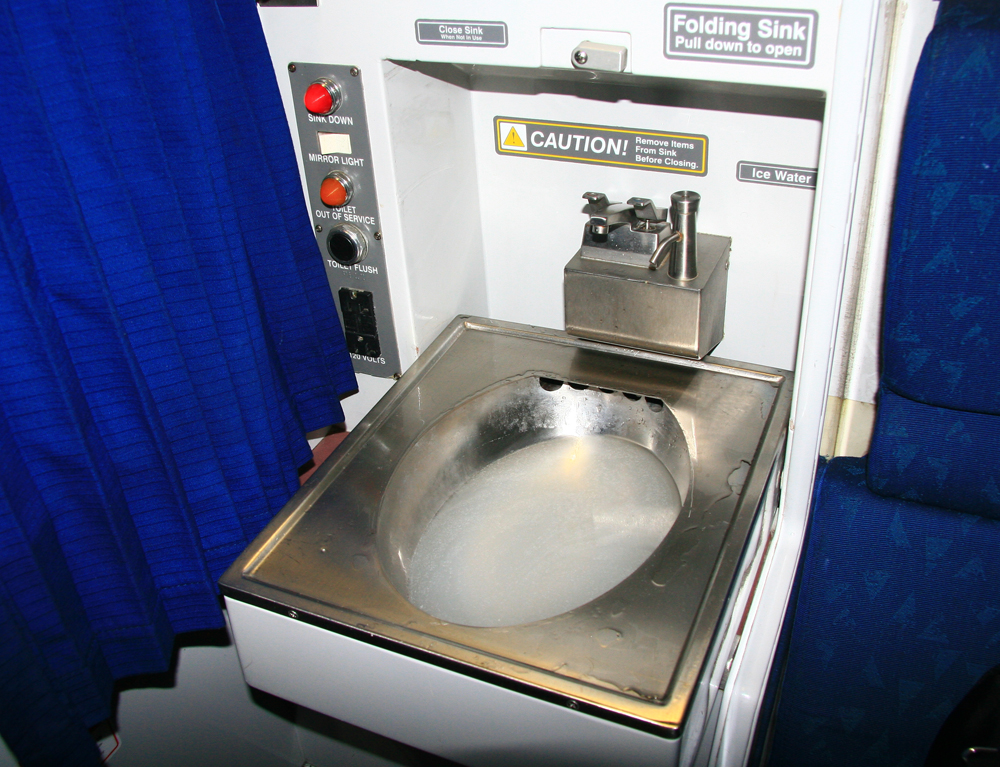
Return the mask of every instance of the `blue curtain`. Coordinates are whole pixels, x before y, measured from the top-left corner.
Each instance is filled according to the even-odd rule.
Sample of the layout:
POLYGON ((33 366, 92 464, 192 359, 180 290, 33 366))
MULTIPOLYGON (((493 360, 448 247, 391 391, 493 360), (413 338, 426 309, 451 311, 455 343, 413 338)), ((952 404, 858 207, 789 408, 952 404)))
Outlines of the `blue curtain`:
POLYGON ((114 679, 167 669, 175 633, 224 626, 215 580, 297 488, 296 468, 310 458, 303 431, 344 420, 338 398, 357 387, 306 211, 287 127, 256 12, 251 0, 10 0, 0 5, 0 652, 0 733, 24 766, 98 764, 88 727, 108 717, 114 679))

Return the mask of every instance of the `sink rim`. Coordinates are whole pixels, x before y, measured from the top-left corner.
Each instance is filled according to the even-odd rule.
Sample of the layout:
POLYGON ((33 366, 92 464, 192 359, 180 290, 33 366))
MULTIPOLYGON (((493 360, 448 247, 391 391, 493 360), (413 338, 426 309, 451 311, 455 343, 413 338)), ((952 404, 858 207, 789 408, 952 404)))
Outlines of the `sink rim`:
MULTIPOLYGON (((666 737, 677 737, 684 723, 742 557, 747 538, 773 464, 783 443, 790 408, 792 375, 787 371, 709 358, 698 361, 573 338, 562 332, 478 318, 459 317, 447 328, 321 468, 236 561, 219 582, 224 594, 438 665, 666 737), (732 511, 711 561, 706 583, 681 644, 669 673, 669 681, 661 695, 643 694, 643 690, 613 690, 584 678, 567 677, 496 650, 496 643, 470 642, 468 632, 497 632, 493 629, 460 627, 433 620, 414 623, 400 618, 399 605, 382 605, 380 609, 315 598, 299 585, 282 584, 266 567, 281 558, 273 555, 296 545, 295 529, 359 456, 370 456, 379 449, 377 437, 425 377, 448 367, 449 351, 478 335, 497 343, 506 338, 513 344, 543 343, 553 355, 560 346, 575 360, 595 360, 603 366, 652 366, 699 382, 721 373, 721 379, 748 381, 774 392, 768 410, 761 413, 761 429, 755 438, 753 466, 739 495, 734 497, 732 511)), ((568 381, 575 377, 552 369, 535 371, 568 381)), ((638 393, 657 397, 660 390, 652 384, 638 393)))

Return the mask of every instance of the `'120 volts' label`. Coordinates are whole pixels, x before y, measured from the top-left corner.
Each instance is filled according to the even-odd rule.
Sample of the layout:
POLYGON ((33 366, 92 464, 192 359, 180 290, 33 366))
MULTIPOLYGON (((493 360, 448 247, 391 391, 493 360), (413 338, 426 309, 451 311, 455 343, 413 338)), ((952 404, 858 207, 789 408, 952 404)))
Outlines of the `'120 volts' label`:
POLYGON ((814 64, 818 17, 816 11, 684 4, 667 4, 665 8, 665 56, 669 58, 696 59, 740 63, 809 68, 814 64))
POLYGON ((538 121, 521 118, 494 117, 495 148, 499 154, 624 167, 703 176, 707 173, 708 141, 707 136, 627 128, 548 121, 538 121))

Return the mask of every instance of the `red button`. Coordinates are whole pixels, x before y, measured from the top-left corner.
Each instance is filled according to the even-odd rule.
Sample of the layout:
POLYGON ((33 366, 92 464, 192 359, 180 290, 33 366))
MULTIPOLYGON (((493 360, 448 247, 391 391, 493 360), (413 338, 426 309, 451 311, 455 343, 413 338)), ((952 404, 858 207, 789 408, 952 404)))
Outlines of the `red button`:
POLYGON ((324 115, 329 113, 333 110, 334 102, 333 96, 325 84, 318 82, 313 82, 307 89, 304 98, 304 102, 306 107, 309 112, 320 115, 324 115))
POLYGON ((342 182, 336 178, 328 177, 323 180, 320 191, 320 197, 323 203, 329 207, 338 207, 343 205, 347 202, 348 196, 347 190, 342 182))

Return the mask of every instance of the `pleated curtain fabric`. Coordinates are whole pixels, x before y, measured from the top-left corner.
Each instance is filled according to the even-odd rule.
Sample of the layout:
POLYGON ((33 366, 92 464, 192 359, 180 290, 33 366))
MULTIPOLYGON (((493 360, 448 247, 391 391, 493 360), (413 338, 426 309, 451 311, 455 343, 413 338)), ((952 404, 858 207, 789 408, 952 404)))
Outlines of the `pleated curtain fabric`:
POLYGON ((251 0, 10 0, 0 5, 0 732, 24 767, 100 763, 87 728, 109 716, 114 679, 168 668, 175 633, 224 626, 215 580, 297 488, 296 467, 309 459, 304 431, 344 420, 338 399, 357 387, 305 207, 289 134, 255 7, 251 0))

